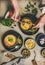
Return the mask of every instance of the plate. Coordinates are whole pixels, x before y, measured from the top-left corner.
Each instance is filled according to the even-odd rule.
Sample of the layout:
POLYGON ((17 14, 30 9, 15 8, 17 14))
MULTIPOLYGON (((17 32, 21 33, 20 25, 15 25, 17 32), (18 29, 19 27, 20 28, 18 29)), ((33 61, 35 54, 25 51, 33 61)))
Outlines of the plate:
POLYGON ((28 37, 28 39, 27 37, 24 41, 24 44, 27 49, 33 49, 36 45, 36 43, 34 39, 28 37), (35 43, 32 43, 33 42, 35 43))
POLYGON ((43 57, 44 59, 45 57, 45 48, 44 48, 42 49, 41 50, 41 54, 43 57))
POLYGON ((29 50, 27 48, 23 48, 21 52, 22 56, 25 58, 26 58, 30 57, 30 53, 31 54, 29 50))
POLYGON ((45 47, 45 34, 41 33, 39 33, 36 37, 36 39, 35 39, 38 45, 42 47, 45 47), (42 39, 44 39, 44 42, 42 42, 42 39))
POLYGON ((32 35, 38 32, 39 28, 35 30, 36 29, 32 29, 32 27, 27 30, 25 30, 21 28, 21 24, 23 19, 26 18, 32 21, 32 24, 36 24, 37 22, 36 23, 37 19, 34 15, 30 14, 24 14, 26 15, 22 15, 21 18, 20 22, 18 23, 19 25, 20 30, 25 34, 28 35, 32 35), (32 32, 32 30, 33 30, 33 31, 32 32))
POLYGON ((6 32, 2 35, 2 43, 5 49, 7 49, 7 50, 12 52, 17 51, 21 48, 23 44, 23 40, 21 35, 17 32, 13 30, 10 30, 6 32), (10 47, 6 46, 4 42, 4 38, 8 35, 12 35, 16 36, 17 40, 19 36, 19 39, 20 37, 21 43, 18 42, 14 45, 10 47))

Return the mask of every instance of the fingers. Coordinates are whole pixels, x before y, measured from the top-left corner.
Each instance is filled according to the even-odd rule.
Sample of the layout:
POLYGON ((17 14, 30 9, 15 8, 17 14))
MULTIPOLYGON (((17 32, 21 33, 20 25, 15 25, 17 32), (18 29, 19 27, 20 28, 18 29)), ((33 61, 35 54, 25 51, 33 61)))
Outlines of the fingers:
POLYGON ((40 19, 38 24, 32 28, 38 28, 42 27, 45 23, 45 13, 40 19))
POLYGON ((19 22, 20 18, 20 16, 16 17, 14 16, 16 15, 14 15, 10 18, 14 20, 14 22, 19 22))
POLYGON ((11 19, 13 19, 14 21, 15 17, 15 12, 12 17, 11 15, 11 19))
POLYGON ((12 16, 11 19, 14 20, 14 16, 12 16))
POLYGON ((39 23, 32 28, 39 28, 43 26, 45 24, 41 23, 39 23))
POLYGON ((20 16, 19 16, 13 20, 16 22, 19 22, 20 18, 20 16))
POLYGON ((39 23, 32 28, 40 28, 40 24, 39 23))

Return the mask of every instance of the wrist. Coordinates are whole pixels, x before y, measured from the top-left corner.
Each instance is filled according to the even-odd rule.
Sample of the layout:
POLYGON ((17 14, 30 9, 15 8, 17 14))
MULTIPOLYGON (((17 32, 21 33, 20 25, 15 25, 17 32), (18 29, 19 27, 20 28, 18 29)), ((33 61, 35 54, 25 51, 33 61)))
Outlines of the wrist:
POLYGON ((15 9, 13 10, 18 9, 18 0, 11 0, 12 4, 14 8, 15 9))

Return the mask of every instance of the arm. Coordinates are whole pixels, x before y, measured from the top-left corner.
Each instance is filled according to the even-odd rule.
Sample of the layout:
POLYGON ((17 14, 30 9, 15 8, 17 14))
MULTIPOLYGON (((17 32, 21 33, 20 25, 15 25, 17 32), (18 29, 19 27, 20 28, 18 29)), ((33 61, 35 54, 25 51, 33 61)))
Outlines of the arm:
POLYGON ((15 21, 19 21, 20 17, 19 16, 19 9, 18 0, 11 0, 14 10, 14 13, 12 17, 11 18, 15 21))
POLYGON ((14 11, 16 9, 17 11, 18 7, 18 0, 11 0, 12 4, 14 8, 14 11))

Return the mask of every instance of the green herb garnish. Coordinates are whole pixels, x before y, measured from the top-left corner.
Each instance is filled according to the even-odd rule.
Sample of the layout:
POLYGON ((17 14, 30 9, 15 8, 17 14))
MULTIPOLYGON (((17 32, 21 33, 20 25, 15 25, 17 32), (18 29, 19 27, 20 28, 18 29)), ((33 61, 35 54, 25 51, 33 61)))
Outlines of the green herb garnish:
POLYGON ((27 12, 29 12, 34 15, 36 15, 38 11, 37 12, 37 8, 34 6, 35 5, 29 2, 26 6, 25 8, 27 12))
POLYGON ((22 44, 22 40, 20 39, 20 35, 17 39, 17 42, 20 44, 22 44))
POLYGON ((27 31, 31 32, 35 32, 36 30, 37 29, 34 29, 30 30, 27 31))
POLYGON ((8 41, 13 42, 13 38, 10 37, 9 36, 8 41))
POLYGON ((28 22, 22 21, 22 24, 28 23, 26 24, 31 24, 31 22, 28 22))
POLYGON ((4 26, 8 26, 9 27, 13 24, 13 20, 9 18, 5 19, 2 19, 2 22, 1 22, 4 26))
POLYGON ((35 15, 37 14, 37 8, 35 8, 32 10, 32 14, 35 15))

